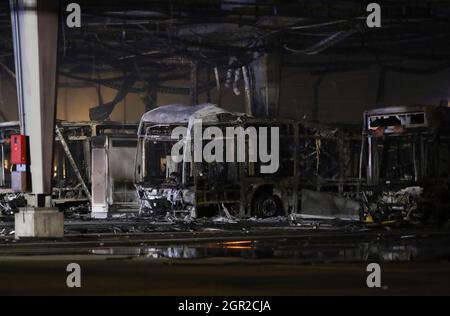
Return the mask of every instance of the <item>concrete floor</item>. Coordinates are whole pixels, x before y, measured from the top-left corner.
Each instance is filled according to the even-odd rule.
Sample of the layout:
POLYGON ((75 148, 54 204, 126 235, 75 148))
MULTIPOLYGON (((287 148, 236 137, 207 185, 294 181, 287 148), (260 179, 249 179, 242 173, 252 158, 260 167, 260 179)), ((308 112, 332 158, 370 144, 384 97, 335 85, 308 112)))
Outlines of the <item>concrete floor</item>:
POLYGON ((272 295, 450 295, 450 265, 446 263, 382 263, 382 289, 371 289, 366 286, 366 264, 361 263, 304 265, 293 261, 285 261, 261 260, 250 262, 240 259, 219 258, 185 261, 181 262, 154 260, 119 258, 99 258, 95 260, 78 257, 73 258, 38 257, 31 259, 4 258, 0 262, 0 295, 179 295, 194 296, 227 295, 236 296, 257 295, 261 296, 272 295), (81 265, 81 288, 67 288, 66 283, 66 265, 75 261, 81 265))
POLYGON ((239 224, 227 225, 208 223, 204 225, 164 225, 152 228, 152 232, 132 231, 124 233, 128 224, 137 227, 136 223, 96 223, 67 223, 71 231, 76 231, 75 226, 87 227, 88 233, 69 234, 60 240, 42 239, 36 240, 30 239, 15 241, 10 234, 0 238, 0 295, 42 295, 46 294, 65 295, 195 295, 386 295, 450 295, 450 230, 423 228, 373 229, 361 228, 300 227, 274 223, 268 223, 251 226, 239 224), (371 289, 366 286, 367 264, 374 261, 381 262, 382 289, 371 289), (81 289, 66 287, 67 265, 74 262, 81 265, 81 289), (117 227, 118 231, 114 233, 105 227, 117 227))

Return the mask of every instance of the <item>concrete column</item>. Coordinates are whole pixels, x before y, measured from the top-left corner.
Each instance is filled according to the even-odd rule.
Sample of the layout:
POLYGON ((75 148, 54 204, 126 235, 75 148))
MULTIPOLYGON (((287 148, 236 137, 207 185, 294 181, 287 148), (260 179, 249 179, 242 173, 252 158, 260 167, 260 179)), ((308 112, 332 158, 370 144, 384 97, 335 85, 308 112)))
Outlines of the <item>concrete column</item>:
POLYGON ((252 105, 252 112, 255 117, 276 117, 279 113, 279 101, 280 73, 281 69, 280 54, 276 53, 272 53, 270 54, 265 54, 251 64, 251 68, 253 75, 253 85, 254 95, 252 105))
POLYGON ((51 194, 52 186, 51 181, 53 158, 57 68, 57 49, 59 10, 59 1, 49 0, 10 0, 11 15, 16 69, 16 77, 21 127, 22 133, 29 136, 29 142, 31 182, 31 191, 33 195, 29 200, 29 206, 16 215, 16 237, 58 237, 63 235, 63 221, 62 214, 56 209, 50 208, 48 204, 49 199, 41 197, 51 194))

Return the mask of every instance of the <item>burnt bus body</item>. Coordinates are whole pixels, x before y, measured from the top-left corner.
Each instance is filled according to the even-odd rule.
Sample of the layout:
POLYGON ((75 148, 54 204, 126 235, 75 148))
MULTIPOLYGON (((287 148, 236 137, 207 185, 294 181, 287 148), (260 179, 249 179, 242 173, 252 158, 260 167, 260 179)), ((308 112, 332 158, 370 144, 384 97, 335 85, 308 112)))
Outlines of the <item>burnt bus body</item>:
MULTIPOLYGON (((180 140, 171 138, 173 129, 183 126, 192 131, 193 119, 202 119, 203 130, 211 126, 219 127, 225 136, 227 127, 241 127, 245 129, 249 126, 255 127, 268 125, 264 121, 249 118, 242 114, 230 113, 211 104, 202 104, 197 106, 173 105, 162 106, 145 114, 142 119, 139 129, 139 138, 136 165, 136 185, 141 202, 141 211, 155 214, 169 212, 189 213, 193 216, 209 216, 222 211, 227 215, 242 216, 258 215, 265 217, 281 215, 294 206, 292 194, 288 195, 287 188, 293 187, 293 165, 291 160, 291 173, 282 167, 282 155, 280 155, 280 167, 276 173, 264 175, 259 173, 259 161, 253 162, 244 161, 240 162, 200 162, 190 161, 174 162, 171 156, 172 147, 180 140)), ((293 137, 293 124, 278 122, 271 125, 290 129, 293 137)), ((236 140, 233 149, 224 146, 224 156, 228 150, 238 151, 236 140)), ((280 131, 280 138, 289 137, 284 131, 280 131)), ((288 143, 292 146, 294 142, 292 136, 288 143)), ((248 139, 246 138, 246 150, 248 150, 248 139)), ((289 151, 289 145, 283 148, 289 151)), ((290 161, 293 155, 287 155, 290 161)), ((199 136, 192 134, 192 139, 199 136)), ((194 146, 190 146, 193 152, 194 146)))
MULTIPOLYGON (((70 163, 58 136, 55 137, 54 160, 52 175, 52 202, 56 205, 68 207, 89 202, 87 196, 83 191, 81 186, 70 163)), ((84 123, 57 122, 68 149, 71 153, 82 178, 85 183, 90 183, 90 159, 89 155, 90 147, 90 141, 93 131, 94 124, 84 123)), ((11 157, 11 148, 10 143, 11 135, 16 134, 20 134, 20 129, 19 122, 6 122, 0 124, 1 142, 2 149, 1 154, 2 165, 1 198, 5 203, 2 204, 2 209, 4 213, 11 213, 19 207, 27 205, 23 193, 19 192, 14 192, 11 188, 11 175, 13 168, 10 161, 11 157)))
POLYGON ((359 196, 359 192, 362 181, 359 174, 360 166, 360 155, 362 143, 360 126, 347 124, 326 124, 314 122, 302 121, 298 123, 298 128, 296 144, 297 152, 294 157, 296 166, 295 177, 298 183, 297 187, 299 199, 296 216, 303 218, 328 219, 336 219, 358 221, 362 219, 363 211, 359 196))
POLYGON ((363 138, 364 142, 361 152, 361 168, 360 177, 365 180, 361 192, 361 196, 365 202, 367 215, 371 216, 375 221, 388 221, 403 220, 423 222, 442 222, 449 218, 450 210, 450 193, 449 189, 450 161, 450 108, 439 106, 411 106, 407 107, 390 107, 366 111, 364 115, 364 127, 363 138))
POLYGON ((96 125, 89 122, 83 122, 77 123, 61 121, 57 123, 65 142, 66 149, 69 150, 75 162, 77 171, 75 171, 69 160, 65 151, 65 147, 57 135, 55 137, 54 155, 52 181, 53 187, 52 202, 64 208, 81 204, 85 204, 89 203, 89 199, 87 195, 83 190, 81 185, 75 173, 78 171, 86 185, 89 185, 91 168, 90 161, 90 140, 92 135, 96 133, 96 125))
MULTIPOLYGON (((343 196, 348 185, 354 185, 354 193, 359 183, 358 166, 361 138, 360 133, 349 137, 335 128, 321 128, 290 120, 266 119, 253 118, 242 114, 230 113, 211 104, 202 104, 197 106, 174 105, 161 106, 145 114, 142 118, 138 131, 138 146, 136 160, 136 186, 141 204, 141 213, 157 214, 174 213, 189 213, 193 216, 210 216, 218 213, 230 216, 249 217, 253 216, 264 218, 302 212, 304 189, 320 190, 343 196), (202 119, 203 130, 210 126, 219 127, 226 136, 225 130, 229 127, 246 129, 253 126, 258 132, 257 137, 262 136, 259 128, 278 128, 279 144, 279 168, 273 173, 263 173, 260 168, 263 164, 258 156, 258 161, 250 162, 246 151, 246 161, 224 162, 174 162, 171 155, 172 147, 180 140, 172 137, 172 133, 175 128, 183 126, 189 131, 193 130, 191 122, 195 119, 202 119), (336 164, 332 171, 325 166, 331 161, 336 164), (349 148, 356 143, 357 147, 354 151, 349 148), (348 163, 352 158, 355 163, 348 163)), ((231 149, 225 145, 224 154, 231 149)), ((248 150, 248 141, 246 137, 246 150, 248 150)), ((239 149, 234 147, 234 154, 239 149)), ((190 135, 192 140, 196 135, 190 135)), ((233 141, 235 147, 238 141, 233 141)), ((306 213, 311 212, 305 208, 306 213)))
MULTIPOLYGON (((134 141, 132 150, 134 154, 136 146, 136 136, 137 124, 133 123, 99 122, 92 121, 88 122, 76 122, 58 121, 57 126, 64 139, 63 143, 56 134, 55 138, 54 159, 52 178, 52 203, 66 209, 75 206, 84 206, 88 213, 91 202, 88 195, 81 182, 87 187, 90 196, 93 176, 92 169, 92 145, 94 140, 103 137, 115 142, 124 138, 134 141), (75 169, 67 154, 69 150, 75 164, 75 169), (76 176, 78 172, 82 181, 76 176)), ((19 207, 26 205, 23 194, 11 191, 11 175, 12 167, 10 161, 10 145, 9 140, 12 134, 20 134, 19 122, 0 123, 0 149, 2 165, 0 175, 0 205, 3 213, 10 214, 19 207)), ((132 186, 126 190, 118 185, 118 181, 114 181, 114 174, 110 181, 117 184, 111 192, 105 192, 104 196, 108 194, 115 199, 109 198, 110 204, 121 204, 121 196, 127 194, 126 202, 137 205, 136 198, 129 197, 134 195, 134 190, 132 186)), ((126 182, 133 183, 134 173, 130 172, 126 177, 122 176, 121 184, 126 182)), ((111 164, 120 159, 111 154, 111 164)), ((117 147, 121 148, 120 144, 110 151, 114 151, 117 147)), ((127 142, 126 147, 130 146, 127 142)))
POLYGON ((99 219, 107 218, 109 213, 114 212, 137 212, 138 202, 134 185, 134 159, 136 154, 137 140, 137 124, 102 123, 97 129, 96 135, 91 137, 90 145, 91 163, 91 179, 90 179, 92 198, 91 207, 91 217, 99 219))
POLYGON ((53 181, 53 203, 64 208, 84 204, 91 210, 94 217, 105 217, 109 209, 131 209, 137 204, 133 184, 133 168, 128 168, 124 164, 125 156, 134 157, 136 146, 136 137, 137 123, 101 122, 91 121, 89 122, 58 122, 58 126, 70 152, 74 159, 75 167, 71 164, 63 144, 57 136, 55 140, 54 166, 53 181), (89 192, 89 196, 76 176, 78 171, 89 192), (93 165, 100 160, 105 161, 103 165, 93 165), (99 190, 99 182, 106 190, 99 190), (102 207, 102 212, 97 213, 98 206, 102 207))

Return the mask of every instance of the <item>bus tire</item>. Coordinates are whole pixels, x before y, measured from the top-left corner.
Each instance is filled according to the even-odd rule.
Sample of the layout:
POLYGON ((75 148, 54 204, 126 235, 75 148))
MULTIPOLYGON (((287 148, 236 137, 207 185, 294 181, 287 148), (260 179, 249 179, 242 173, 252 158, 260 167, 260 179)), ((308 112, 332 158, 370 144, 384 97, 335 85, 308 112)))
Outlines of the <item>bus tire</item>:
POLYGON ((268 192, 263 192, 257 196, 253 204, 252 211, 252 216, 260 218, 267 218, 279 216, 282 212, 282 205, 280 200, 277 196, 272 194, 268 192))

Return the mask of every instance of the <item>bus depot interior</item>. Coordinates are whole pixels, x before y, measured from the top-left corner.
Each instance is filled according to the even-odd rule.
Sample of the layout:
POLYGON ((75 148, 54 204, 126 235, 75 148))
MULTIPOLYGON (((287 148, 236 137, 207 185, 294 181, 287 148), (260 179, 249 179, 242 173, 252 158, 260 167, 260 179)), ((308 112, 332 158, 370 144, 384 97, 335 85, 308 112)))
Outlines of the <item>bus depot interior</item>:
MULTIPOLYGON (((381 8, 381 27, 367 25, 366 3, 354 1, 263 1, 197 0, 175 1, 79 1, 81 26, 68 25, 68 1, 29 0, 35 4, 26 15, 20 0, 0 3, 0 27, 5 35, 0 38, 0 272, 5 257, 83 255, 92 258, 130 257, 159 262, 168 261, 238 258, 241 265, 274 260, 324 264, 381 262, 407 264, 415 260, 431 264, 438 262, 448 281, 450 252, 450 120, 449 20, 450 4, 440 1, 391 1, 381 8), (35 25, 32 32, 22 25, 35 25)), ((423 288, 396 281, 405 292, 422 293, 423 288)), ((176 293, 175 286, 165 288, 163 279, 161 291, 153 289, 147 293, 176 293)), ((269 288, 254 292, 244 287, 242 293, 274 294, 269 288)), ((290 295, 280 278, 273 288, 290 295)), ((448 287, 437 281, 439 293, 450 294, 448 287)), ((208 285, 188 294, 209 293, 208 285)), ((0 283, 0 293, 9 291, 0 283)))

